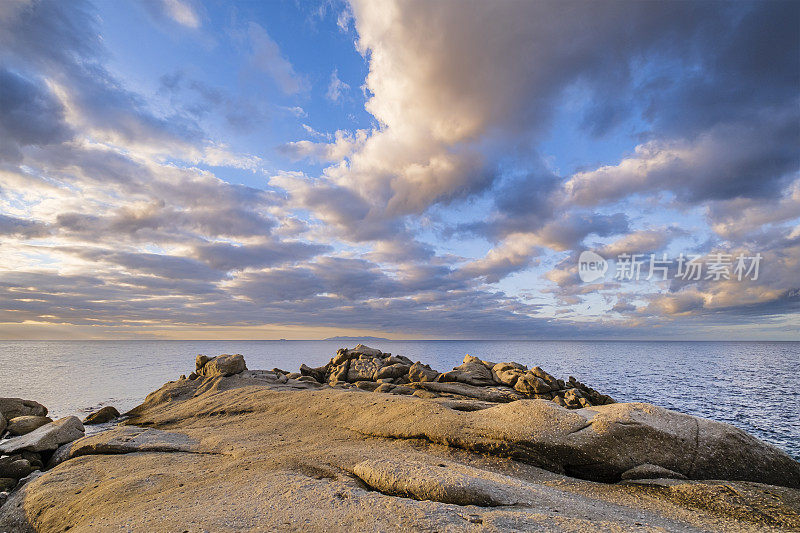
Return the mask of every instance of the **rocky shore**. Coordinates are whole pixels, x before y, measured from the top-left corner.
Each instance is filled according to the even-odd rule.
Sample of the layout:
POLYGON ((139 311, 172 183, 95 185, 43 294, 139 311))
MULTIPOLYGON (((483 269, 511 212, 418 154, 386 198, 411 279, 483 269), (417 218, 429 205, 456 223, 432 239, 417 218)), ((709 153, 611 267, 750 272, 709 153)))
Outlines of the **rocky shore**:
POLYGON ((361 345, 339 351, 322 367, 301 366, 300 371, 248 370, 243 355, 197 356, 194 371, 154 392, 109 430, 85 437, 83 424, 114 421, 120 414, 108 406, 82 421, 73 416, 51 421, 44 406, 29 400, 0 397, 0 501, 0 531, 264 531, 287 530, 338 531, 654 531, 751 531, 800 529, 800 464, 780 450, 732 426, 641 403, 620 403, 571 377, 566 380, 513 362, 494 363, 469 356, 455 369, 441 373, 422 363, 361 345))

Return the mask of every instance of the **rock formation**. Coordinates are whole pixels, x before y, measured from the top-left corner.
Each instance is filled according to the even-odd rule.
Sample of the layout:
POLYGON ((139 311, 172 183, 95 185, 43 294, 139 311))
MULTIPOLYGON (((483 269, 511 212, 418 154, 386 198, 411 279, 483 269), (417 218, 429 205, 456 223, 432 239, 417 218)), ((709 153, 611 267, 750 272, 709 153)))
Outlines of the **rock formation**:
POLYGON ((198 357, 195 372, 155 390, 115 428, 53 447, 52 425, 77 427, 73 421, 57 420, 21 437, 0 441, 0 450, 10 450, 0 460, 0 490, 17 486, 10 495, 0 492, 0 531, 235 531, 295 529, 344 531, 461 530, 624 531, 653 530, 757 531, 767 528, 800 529, 800 464, 781 451, 731 426, 641 403, 618 403, 573 379, 560 381, 539 368, 512 363, 492 363, 468 356, 452 371, 441 373, 424 364, 359 345, 353 350, 342 349, 323 367, 301 366, 300 372, 247 370, 242 356, 198 357), (47 441, 47 452, 34 452, 9 443, 41 432, 28 443, 47 441))
POLYGON ((538 367, 528 368, 521 364, 512 362, 498 363, 488 362, 469 355, 465 356, 462 364, 445 373, 441 373, 424 364, 359 344, 353 349, 342 348, 325 366, 316 368, 301 365, 300 374, 322 384, 355 386, 363 390, 401 394, 412 394, 416 391, 429 391, 429 397, 445 395, 471 398, 493 402, 508 402, 524 399, 541 399, 550 400, 568 409, 573 409, 614 403, 613 399, 596 391, 571 377, 566 382, 555 378, 538 367), (369 382, 379 383, 372 386, 369 382))

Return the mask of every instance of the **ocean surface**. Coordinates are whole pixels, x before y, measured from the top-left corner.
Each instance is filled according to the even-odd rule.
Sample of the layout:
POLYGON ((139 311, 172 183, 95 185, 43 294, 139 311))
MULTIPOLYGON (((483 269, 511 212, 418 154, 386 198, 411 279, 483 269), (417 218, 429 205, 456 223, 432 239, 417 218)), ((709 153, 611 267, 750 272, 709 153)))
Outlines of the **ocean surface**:
MULTIPOLYGON (((733 424, 787 451, 793 457, 800 460, 800 342, 676 342, 478 341, 395 341, 367 343, 382 350, 428 363, 441 372, 459 364, 466 353, 491 361, 515 361, 531 366, 538 366, 564 380, 570 375, 619 401, 644 401, 686 413, 733 424)), ((1 341, 0 346, 0 396, 31 398, 47 406, 54 418, 72 414, 81 416, 104 405, 114 405, 121 413, 140 403, 149 392, 193 370, 196 354, 242 353, 250 369, 269 369, 276 367, 295 372, 303 362, 312 366, 324 365, 340 346, 353 347, 355 342, 319 341, 1 341)))

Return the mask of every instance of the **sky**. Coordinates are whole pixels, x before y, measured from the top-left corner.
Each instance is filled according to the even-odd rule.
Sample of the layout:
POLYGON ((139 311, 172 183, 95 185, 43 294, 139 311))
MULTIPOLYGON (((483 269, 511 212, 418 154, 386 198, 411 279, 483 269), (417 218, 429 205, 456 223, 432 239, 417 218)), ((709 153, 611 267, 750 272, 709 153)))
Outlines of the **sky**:
POLYGON ((309 2, 233 2, 189 0, 49 1, 8 0, 0 3, 0 339, 312 339, 340 335, 369 335, 400 339, 647 339, 800 340, 800 2, 722 2, 361 0, 309 2), (600 277, 585 276, 584 251, 597 253, 600 277))

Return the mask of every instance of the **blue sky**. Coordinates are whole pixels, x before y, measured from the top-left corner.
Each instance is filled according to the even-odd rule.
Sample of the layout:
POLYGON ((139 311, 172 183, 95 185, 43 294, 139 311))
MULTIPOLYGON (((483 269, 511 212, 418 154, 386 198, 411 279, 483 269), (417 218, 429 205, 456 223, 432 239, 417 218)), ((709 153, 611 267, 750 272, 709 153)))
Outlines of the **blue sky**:
POLYGON ((363 334, 400 338, 535 338, 798 339, 800 248, 800 32, 796 2, 506 2, 493 6, 480 2, 226 2, 190 0, 146 0, 111 2, 20 1, 0 7, 0 302, 0 338, 309 338, 363 334), (762 258, 758 279, 680 279, 674 262, 666 280, 614 280, 619 254, 697 255, 707 269, 716 254, 762 258), (609 260, 609 272, 602 281, 583 282, 578 274, 578 255, 591 249, 609 260))

